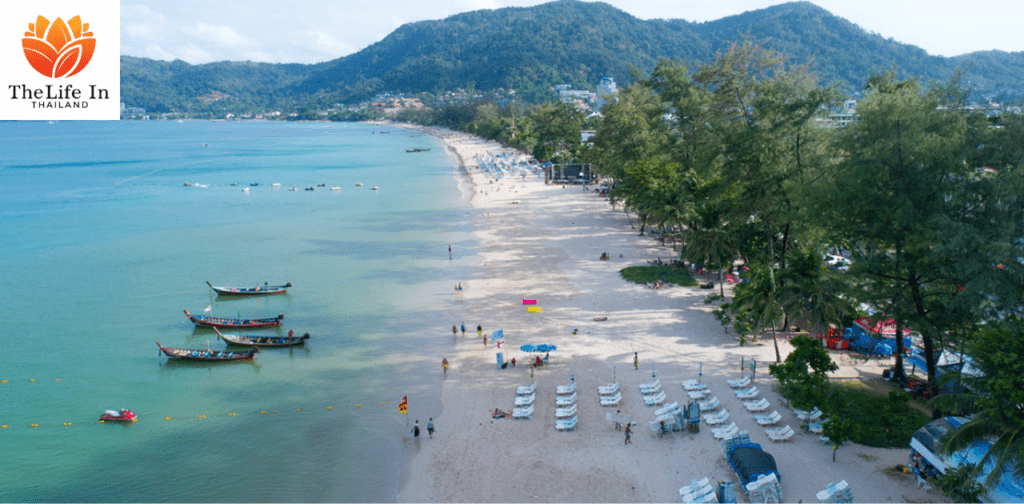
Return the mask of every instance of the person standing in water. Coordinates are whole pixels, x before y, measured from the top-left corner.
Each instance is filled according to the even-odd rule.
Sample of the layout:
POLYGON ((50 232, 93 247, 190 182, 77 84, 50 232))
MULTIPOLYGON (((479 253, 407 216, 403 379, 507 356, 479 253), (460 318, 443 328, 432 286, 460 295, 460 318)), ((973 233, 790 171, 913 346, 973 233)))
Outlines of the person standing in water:
POLYGON ((634 356, 633 363, 635 370, 638 370, 638 357, 637 352, 634 352, 634 356))
POLYGON ((446 357, 444 357, 442 361, 442 366, 444 375, 446 378, 446 375, 449 365, 448 361, 446 357))

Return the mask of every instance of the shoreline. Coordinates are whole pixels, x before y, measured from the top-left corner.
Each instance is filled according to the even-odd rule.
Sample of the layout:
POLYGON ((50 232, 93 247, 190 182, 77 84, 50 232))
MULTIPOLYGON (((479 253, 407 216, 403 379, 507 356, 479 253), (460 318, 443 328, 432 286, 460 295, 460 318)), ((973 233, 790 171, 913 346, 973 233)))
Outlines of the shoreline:
MULTIPOLYGON (((786 501, 810 501, 831 482, 847 480, 857 502, 942 502, 942 494, 917 489, 912 475, 892 474, 887 469, 906 462, 909 448, 877 449, 850 444, 839 449, 836 464, 831 463, 832 449, 798 428, 800 422, 773 389, 767 366, 775 357, 770 338, 740 346, 732 333, 725 333, 711 312, 716 306, 703 303, 707 291, 676 286, 655 290, 621 280, 618 270, 673 253, 647 236, 637 236, 621 209, 612 209, 605 199, 578 186, 545 185, 541 176, 489 179, 465 162, 476 154, 510 150, 460 132, 387 123, 391 126, 420 130, 443 141, 471 182, 470 203, 480 265, 461 300, 468 324, 482 323, 485 335, 502 328, 506 337, 505 360, 515 357, 519 363, 533 356, 517 350, 524 343, 556 343, 551 365, 535 369, 532 379, 529 365, 497 369, 493 342, 486 347, 475 335, 458 338, 442 388, 442 415, 435 418, 438 430, 433 439, 426 439, 403 474, 399 502, 658 502, 679 500, 678 488, 700 478, 733 482, 738 503, 749 501, 705 423, 698 434, 674 433, 661 439, 648 428, 656 408, 645 407, 637 386, 658 377, 670 402, 687 400, 679 382, 692 378, 707 383, 736 423, 777 460, 786 501), (787 424, 798 430, 794 440, 772 443, 724 382, 740 376, 740 362, 758 361, 755 384, 787 424), (577 383, 578 428, 568 432, 555 431, 555 386, 577 383), (493 408, 512 411, 516 385, 538 384, 532 420, 491 419, 493 408), (621 386, 622 402, 618 407, 602 408, 597 402, 597 386, 615 381, 621 386), (633 417, 633 444, 628 445, 604 414, 618 410, 633 417), (536 299, 542 313, 527 313, 520 299, 536 299), (633 370, 633 352, 638 352, 640 365, 633 370), (612 257, 607 261, 598 260, 603 251, 612 257)), ((879 373, 890 362, 873 360, 864 363, 832 354, 840 368, 833 378, 850 378, 879 373)), ((783 357, 791 350, 788 340, 779 339, 783 357)))

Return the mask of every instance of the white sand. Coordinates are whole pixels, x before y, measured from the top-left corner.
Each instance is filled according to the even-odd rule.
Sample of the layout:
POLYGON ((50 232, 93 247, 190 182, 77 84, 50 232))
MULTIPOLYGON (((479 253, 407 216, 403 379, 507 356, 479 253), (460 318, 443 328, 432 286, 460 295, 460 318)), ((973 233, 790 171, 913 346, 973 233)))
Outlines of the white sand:
MULTIPOLYGON (((541 176, 488 181, 480 171, 471 169, 474 194, 472 199, 483 267, 476 278, 462 279, 465 290, 461 297, 469 331, 453 356, 443 392, 443 415, 435 419, 438 431, 432 439, 423 438, 400 493, 401 502, 679 502, 678 489, 695 478, 734 482, 738 502, 748 502, 708 425, 702 423, 700 434, 674 433, 661 439, 648 429, 656 408, 645 407, 637 385, 652 380, 652 363, 670 402, 688 400, 680 382, 698 376, 699 362, 703 361, 703 378, 737 424, 776 459, 786 502, 817 502, 815 494, 830 482, 848 481, 856 502, 942 502, 939 492, 918 490, 912 477, 885 470, 906 462, 910 448, 878 449, 851 444, 840 448, 834 464, 830 447, 819 442, 818 436, 799 431, 799 422, 774 389, 766 366, 775 359, 770 339, 741 347, 732 333, 726 334, 703 300, 710 291, 676 286, 655 290, 621 280, 618 270, 657 258, 670 259, 675 253, 646 236, 637 236, 620 207, 614 211, 604 198, 579 186, 545 185, 541 176), (772 443, 725 382, 739 377, 741 359, 758 359, 756 384, 771 405, 798 434, 785 443, 772 443), (531 384, 528 355, 517 349, 528 342, 557 344, 552 365, 536 370, 536 409, 531 420, 491 419, 493 409, 512 410, 517 386, 531 384), (578 385, 578 429, 570 432, 555 431, 555 386, 569 384, 572 372, 578 385), (494 345, 484 346, 473 330, 479 321, 487 332, 504 329, 507 359, 516 356, 518 367, 497 370, 494 345), (605 413, 619 409, 636 420, 632 444, 625 446, 623 433, 605 419, 605 413), (619 407, 601 408, 596 387, 617 380, 624 396, 619 407), (523 299, 536 299, 543 313, 527 313, 523 299), (639 354, 639 371, 632 368, 633 351, 639 354), (598 260, 607 251, 612 260, 598 260)), ((442 139, 472 167, 473 156, 502 151, 501 146, 468 135, 439 130, 426 130, 442 139)), ((888 361, 857 364, 851 359, 841 359, 840 377, 878 376, 888 361)), ((791 347, 780 339, 783 359, 791 347)))

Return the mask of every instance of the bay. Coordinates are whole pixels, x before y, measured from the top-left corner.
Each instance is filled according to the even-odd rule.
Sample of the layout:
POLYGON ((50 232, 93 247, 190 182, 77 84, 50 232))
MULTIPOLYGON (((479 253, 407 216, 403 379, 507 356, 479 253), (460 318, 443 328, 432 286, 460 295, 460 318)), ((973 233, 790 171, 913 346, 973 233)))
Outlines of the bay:
POLYGON ((465 186, 440 141, 408 131, 366 123, 164 122, 0 123, 0 300, 6 323, 0 348, 0 444, 0 500, 7 502, 289 502, 394 501, 404 470, 420 444, 408 439, 412 420, 440 416, 440 359, 454 342, 449 327, 466 317, 451 288, 476 267, 465 186), (192 327, 181 310, 202 313, 207 306, 215 316, 285 316, 281 329, 260 330, 259 334, 311 333, 306 347, 264 350, 255 363, 186 364, 159 357, 155 339, 167 346, 224 348, 212 331, 192 327), (214 296, 204 281, 219 285, 294 284, 288 295, 237 299, 214 296), (99 424, 96 419, 106 409, 133 409, 140 421, 130 425, 99 424), (409 415, 400 415, 396 407, 403 396, 409 396, 409 415), (430 152, 405 153, 409 147, 431 147, 430 152), (457 260, 448 260, 447 244, 453 244, 457 260))

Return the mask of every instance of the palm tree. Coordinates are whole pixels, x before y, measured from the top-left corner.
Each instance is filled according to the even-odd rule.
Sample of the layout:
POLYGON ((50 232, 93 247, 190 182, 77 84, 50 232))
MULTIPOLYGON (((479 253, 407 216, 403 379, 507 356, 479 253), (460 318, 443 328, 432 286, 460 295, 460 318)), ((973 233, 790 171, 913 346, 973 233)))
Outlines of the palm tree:
POLYGON ((694 264, 700 264, 707 268, 718 270, 720 294, 724 299, 723 273, 726 268, 731 267, 738 254, 738 241, 736 235, 722 219, 720 209, 714 206, 706 206, 698 210, 698 221, 696 226, 689 231, 682 254, 684 258, 694 264))
POLYGON ((947 434, 941 441, 940 451, 948 455, 969 447, 979 441, 993 442, 982 461, 975 465, 968 481, 973 480, 986 465, 994 463, 995 467, 983 483, 987 487, 994 485, 1002 474, 1013 467, 1018 477, 1024 475, 1024 324, 1018 317, 1003 321, 998 326, 979 329, 967 344, 968 353, 980 371, 980 375, 963 374, 953 375, 953 379, 961 381, 964 387, 955 387, 959 392, 946 393, 933 399, 935 405, 945 410, 972 414, 972 420, 947 434))
POLYGON ((778 345, 776 326, 778 321, 785 315, 784 305, 780 302, 781 293, 776 282, 774 268, 770 266, 754 266, 749 282, 743 282, 736 287, 733 301, 730 308, 739 320, 747 315, 755 330, 760 331, 768 327, 771 328, 776 359, 776 363, 781 363, 781 357, 778 345))
POLYGON ((854 308, 849 300, 842 295, 845 285, 837 273, 828 269, 821 257, 815 250, 809 248, 793 254, 788 262, 788 268, 780 272, 780 301, 786 313, 792 316, 798 316, 810 323, 812 333, 822 334, 834 322, 838 326, 844 316, 853 312, 854 308))

